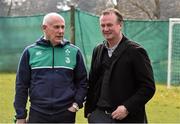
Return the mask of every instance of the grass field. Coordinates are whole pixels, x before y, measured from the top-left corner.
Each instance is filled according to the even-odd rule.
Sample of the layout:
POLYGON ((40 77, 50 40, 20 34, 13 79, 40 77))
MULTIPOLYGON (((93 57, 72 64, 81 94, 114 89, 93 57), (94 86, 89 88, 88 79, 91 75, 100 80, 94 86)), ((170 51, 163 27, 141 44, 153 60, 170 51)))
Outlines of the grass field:
MULTIPOLYGON (((156 86, 157 90, 155 95, 151 101, 146 105, 148 119, 150 123, 180 123, 180 87, 171 87, 171 89, 167 89, 166 86, 167 85, 156 84, 156 86)), ((13 104, 14 90, 15 90, 14 86, 15 78, 15 74, 2 74, 1 72, 0 77, 0 123, 12 123, 13 121, 13 117, 15 113, 14 114, 13 104)), ((86 119, 84 117, 83 110, 81 110, 77 113, 77 117, 76 122, 79 123, 87 123, 86 119)))

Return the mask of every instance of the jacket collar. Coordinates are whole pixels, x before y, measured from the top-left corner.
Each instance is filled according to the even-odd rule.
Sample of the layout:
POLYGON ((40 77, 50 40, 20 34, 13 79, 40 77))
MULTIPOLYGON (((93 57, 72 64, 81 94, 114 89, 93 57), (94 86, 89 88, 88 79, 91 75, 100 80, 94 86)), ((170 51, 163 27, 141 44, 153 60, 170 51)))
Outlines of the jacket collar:
MULTIPOLYGON (((121 40, 118 44, 116 48, 120 46, 122 46, 120 45, 129 39, 123 35, 122 39, 121 40)), ((105 39, 103 42, 105 48, 107 48, 107 41, 105 39)))
MULTIPOLYGON (((52 46, 51 42, 49 40, 45 40, 43 36, 35 42, 37 43, 37 44, 45 46, 52 46)), ((64 39, 62 40, 64 41, 55 46, 58 47, 63 47, 68 44, 70 44, 70 42, 68 40, 64 39)))

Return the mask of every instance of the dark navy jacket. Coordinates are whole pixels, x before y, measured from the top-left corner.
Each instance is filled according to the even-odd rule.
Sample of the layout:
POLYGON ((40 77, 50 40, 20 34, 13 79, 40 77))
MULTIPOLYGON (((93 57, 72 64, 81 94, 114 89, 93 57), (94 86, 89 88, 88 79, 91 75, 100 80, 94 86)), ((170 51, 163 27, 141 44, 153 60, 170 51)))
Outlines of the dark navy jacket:
POLYGON ((27 114, 26 106, 28 95, 30 98, 31 108, 39 112, 51 115, 65 110, 72 105, 73 102, 77 102, 80 108, 83 106, 84 99, 86 95, 87 91, 87 74, 85 66, 82 55, 79 49, 75 46, 71 44, 65 39, 63 43, 56 46, 51 46, 50 42, 46 41, 42 38, 34 44, 30 46, 25 49, 20 60, 16 78, 16 91, 14 105, 16 112, 16 118, 19 119, 26 118, 27 114))

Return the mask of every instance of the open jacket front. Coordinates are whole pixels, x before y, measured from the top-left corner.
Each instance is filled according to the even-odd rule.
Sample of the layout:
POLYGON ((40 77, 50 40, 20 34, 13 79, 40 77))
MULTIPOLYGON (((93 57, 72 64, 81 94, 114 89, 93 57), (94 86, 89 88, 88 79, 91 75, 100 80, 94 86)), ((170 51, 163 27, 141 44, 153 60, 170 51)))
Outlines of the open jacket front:
MULTIPOLYGON (((155 84, 153 76, 153 72, 149 58, 145 50, 138 44, 128 40, 125 36, 121 42, 115 50, 112 55, 110 65, 103 78, 107 78, 103 81, 108 81, 109 87, 110 99, 112 104, 111 106, 115 109, 120 105, 124 105, 127 109, 129 113, 128 117, 118 122, 142 122, 146 121, 145 117, 145 104, 151 99, 154 94, 155 90, 155 84)), ((100 95, 101 86, 101 82, 99 78, 101 73, 102 67, 101 59, 102 55, 106 48, 104 42, 95 48, 93 52, 91 69, 90 73, 89 82, 89 86, 86 104, 85 105, 85 116, 93 111, 97 106, 98 99, 100 95)))

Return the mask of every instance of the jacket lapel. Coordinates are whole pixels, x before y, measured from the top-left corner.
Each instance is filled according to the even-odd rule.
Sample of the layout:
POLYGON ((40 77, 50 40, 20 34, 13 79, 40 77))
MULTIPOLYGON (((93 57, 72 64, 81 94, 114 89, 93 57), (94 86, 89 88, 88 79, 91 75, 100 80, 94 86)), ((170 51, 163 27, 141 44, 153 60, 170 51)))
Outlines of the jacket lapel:
POLYGON ((124 53, 128 46, 128 45, 130 42, 127 38, 126 40, 119 44, 118 46, 113 53, 111 60, 114 62, 114 60, 116 60, 120 58, 123 53, 124 53))
POLYGON ((117 61, 123 54, 127 49, 130 45, 128 45, 131 41, 130 42, 127 38, 126 40, 119 44, 118 46, 113 53, 113 54, 110 60, 110 67, 108 71, 106 71, 107 75, 109 75, 106 79, 106 81, 110 82, 109 81, 109 77, 110 79, 112 72, 113 67, 114 69, 114 65, 117 61))

